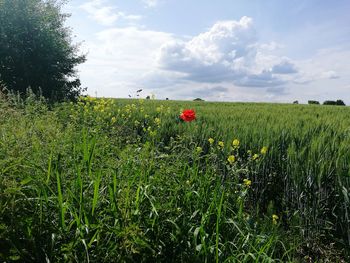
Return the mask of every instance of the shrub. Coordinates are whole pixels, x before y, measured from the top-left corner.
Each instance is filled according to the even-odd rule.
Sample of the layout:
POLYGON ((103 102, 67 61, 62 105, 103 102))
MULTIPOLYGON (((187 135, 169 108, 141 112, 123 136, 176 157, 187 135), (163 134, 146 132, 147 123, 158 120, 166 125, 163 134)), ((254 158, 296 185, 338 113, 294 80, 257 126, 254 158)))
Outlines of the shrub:
POLYGON ((334 101, 330 100, 325 100, 327 101, 324 101, 323 105, 332 105, 345 106, 345 103, 341 100, 334 101))
POLYGON ((309 99, 308 104, 314 104, 319 105, 320 104, 319 101, 311 100, 310 101, 309 99))

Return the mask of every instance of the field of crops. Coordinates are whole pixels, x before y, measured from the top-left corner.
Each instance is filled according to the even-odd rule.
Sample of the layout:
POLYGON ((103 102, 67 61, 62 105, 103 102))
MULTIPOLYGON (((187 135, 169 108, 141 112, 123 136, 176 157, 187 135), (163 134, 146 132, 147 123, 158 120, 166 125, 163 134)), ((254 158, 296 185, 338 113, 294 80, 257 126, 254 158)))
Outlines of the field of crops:
POLYGON ((83 98, 77 103, 64 103, 49 107, 41 100, 30 96, 24 101, 14 96, 0 98, 0 261, 35 262, 313 262, 348 262, 350 247, 350 108, 333 106, 272 104, 189 102, 175 101, 94 99, 90 97, 83 98), (182 121, 179 116, 184 109, 195 109, 196 119, 190 122, 182 121))

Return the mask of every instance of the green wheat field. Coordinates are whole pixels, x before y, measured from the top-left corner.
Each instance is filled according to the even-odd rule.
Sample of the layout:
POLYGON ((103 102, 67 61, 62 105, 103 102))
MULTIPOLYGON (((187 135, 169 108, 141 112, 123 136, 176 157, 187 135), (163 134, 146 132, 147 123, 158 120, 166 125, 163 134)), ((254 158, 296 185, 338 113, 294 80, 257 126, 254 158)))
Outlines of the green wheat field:
POLYGON ((249 103, 223 103, 176 101, 81 98, 77 103, 65 103, 50 105, 32 95, 23 100, 15 96, 0 97, 0 262, 350 262, 350 108, 333 106, 249 103), (184 109, 194 109, 197 119, 187 123, 178 118, 184 109))

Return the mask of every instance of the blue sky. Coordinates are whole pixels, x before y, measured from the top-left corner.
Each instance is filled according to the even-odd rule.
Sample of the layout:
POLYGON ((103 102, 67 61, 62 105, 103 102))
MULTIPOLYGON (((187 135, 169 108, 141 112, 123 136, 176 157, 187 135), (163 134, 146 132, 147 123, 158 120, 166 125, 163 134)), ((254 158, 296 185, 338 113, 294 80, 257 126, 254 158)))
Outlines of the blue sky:
POLYGON ((294 0, 286 1, 268 0, 264 1, 252 0, 191 1, 179 0, 96 0, 84 1, 70 1, 63 10, 73 15, 66 22, 73 30, 76 42, 82 42, 81 50, 87 54, 87 62, 79 67, 79 74, 90 95, 109 97, 122 97, 135 96, 136 90, 143 89, 142 96, 153 94, 158 98, 183 99, 192 99, 198 97, 214 101, 255 101, 288 102, 296 100, 304 102, 310 99, 322 100, 331 99, 342 99, 350 104, 350 11, 350 1, 344 0, 331 1, 325 0, 294 0))

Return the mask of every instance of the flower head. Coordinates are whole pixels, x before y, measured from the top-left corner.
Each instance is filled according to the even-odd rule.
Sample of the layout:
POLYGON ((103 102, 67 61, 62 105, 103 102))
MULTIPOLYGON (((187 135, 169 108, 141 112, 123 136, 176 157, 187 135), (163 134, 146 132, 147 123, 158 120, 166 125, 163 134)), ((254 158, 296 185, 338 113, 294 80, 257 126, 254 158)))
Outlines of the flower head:
POLYGON ((277 224, 277 222, 279 218, 276 214, 273 214, 272 217, 273 224, 277 224))
POLYGON ((263 155, 265 155, 267 153, 268 149, 269 148, 265 146, 261 149, 260 153, 263 155))
POLYGON ((258 154, 254 154, 252 158, 253 160, 257 160, 259 157, 259 155, 258 154))
POLYGON ((227 159, 228 162, 232 165, 235 161, 236 160, 234 155, 230 155, 227 159))
POLYGON ((212 144, 214 143, 214 139, 213 138, 209 138, 208 141, 211 145, 212 144))
POLYGON ((245 186, 250 187, 252 183, 252 181, 248 179, 244 179, 243 181, 244 185, 247 185, 245 186))
POLYGON ((232 143, 232 144, 234 148, 238 148, 240 144, 240 141, 238 139, 234 139, 232 143))
POLYGON ((160 118, 156 118, 155 117, 154 122, 157 126, 160 126, 161 122, 160 118))
POLYGON ((219 141, 218 144, 219 147, 223 148, 224 146, 224 142, 223 141, 219 141))
POLYGON ((185 110, 181 113, 180 118, 181 119, 186 122, 188 122, 192 121, 196 119, 195 111, 191 109, 186 109, 188 110, 185 110))
POLYGON ((196 151, 197 153, 201 153, 202 151, 202 147, 196 147, 196 151))

